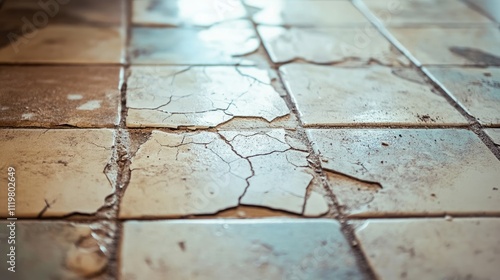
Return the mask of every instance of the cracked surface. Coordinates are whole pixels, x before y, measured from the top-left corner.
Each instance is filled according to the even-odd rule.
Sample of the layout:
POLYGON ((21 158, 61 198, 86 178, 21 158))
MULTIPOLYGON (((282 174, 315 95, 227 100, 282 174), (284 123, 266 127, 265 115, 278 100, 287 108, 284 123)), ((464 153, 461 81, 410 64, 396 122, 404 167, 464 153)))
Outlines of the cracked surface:
MULTIPOLYGON (((38 218, 43 217, 59 217, 75 213, 92 214, 105 204, 105 198, 114 192, 114 186, 103 171, 111 160, 113 140, 113 130, 41 130, 7 129, 0 134, 0 144, 2 148, 0 155, 1 169, 6 170, 8 166, 13 166, 18 174, 17 181, 16 196, 23 198, 16 203, 16 217, 38 218)), ((0 193, 0 201, 7 201, 7 194, 6 189, 0 193)), ((7 217, 7 208, 2 208, 0 212, 1 217, 7 217)), ((8 173, 0 174, 0 179, 6 182, 8 173)))
POLYGON ((237 67, 163 67, 133 67, 128 83, 127 100, 128 113, 127 126, 132 127, 162 127, 177 128, 181 127, 200 128, 213 127, 229 121, 236 117, 250 117, 263 119, 267 122, 271 122, 277 118, 290 114, 285 102, 273 88, 269 77, 266 71, 254 68, 237 67))
POLYGON ((211 214, 240 205, 261 206, 301 214, 305 201, 306 190, 314 176, 309 169, 307 160, 308 152, 302 151, 301 147, 287 141, 287 137, 294 137, 282 129, 264 131, 232 131, 184 133, 180 134, 154 131, 149 140, 140 147, 136 155, 132 158, 130 183, 122 200, 120 218, 141 217, 176 217, 190 215, 211 214))
POLYGON ((486 129, 484 130, 489 137, 491 137, 491 138, 497 146, 500 146, 500 129, 486 129))
POLYGON ((322 159, 321 164, 323 168, 345 176, 328 176, 329 181, 334 193, 348 215, 368 217, 390 215, 417 215, 429 214, 433 215, 454 214, 500 214, 500 193, 498 189, 500 163, 474 133, 466 130, 402 130, 370 129, 354 130, 343 129, 337 130, 322 130, 308 130, 315 152, 319 153, 322 159))
POLYGON ((412 125, 425 126, 449 124, 459 125, 467 125, 466 121, 459 112, 449 105, 445 98, 431 91, 431 87, 412 69, 381 67, 383 66, 373 66, 365 68, 337 68, 313 65, 295 64, 281 66, 280 70, 283 74, 287 88, 296 104, 305 126, 326 125, 352 126, 365 124, 386 125, 412 125))
POLYGON ((365 279, 358 268, 350 247, 341 232, 339 222, 328 220, 317 220, 313 221, 284 219, 278 220, 235 221, 226 220, 200 221, 126 222, 124 226, 124 240, 122 254, 123 265, 121 266, 120 275, 122 280, 145 279, 261 279, 365 279))

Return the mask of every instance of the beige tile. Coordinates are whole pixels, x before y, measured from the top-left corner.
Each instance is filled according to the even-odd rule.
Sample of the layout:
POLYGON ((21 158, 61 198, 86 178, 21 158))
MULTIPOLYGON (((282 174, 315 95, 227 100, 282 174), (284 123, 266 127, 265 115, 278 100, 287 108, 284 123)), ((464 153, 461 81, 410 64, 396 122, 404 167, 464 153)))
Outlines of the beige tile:
POLYGON ((485 129, 486 134, 492 139, 497 146, 500 146, 500 129, 485 129))
MULTIPOLYGON (((0 144, 2 148, 0 155, 0 170, 4 171, 0 176, 1 181, 7 182, 7 167, 14 167, 16 179, 16 196, 20 199, 16 200, 16 217, 59 217, 74 213, 92 214, 105 204, 105 198, 113 192, 114 187, 105 174, 105 168, 111 160, 113 141, 113 130, 42 130, 2 129, 0 133, 0 144)), ((0 201, 7 201, 7 193, 5 188, 0 194, 0 201)), ((7 207, 1 208, 0 215, 3 217, 7 216, 7 207)))
POLYGON ((500 230, 500 218, 471 218, 469 219, 455 219, 448 221, 441 219, 397 220, 371 220, 356 230, 356 235, 366 256, 378 279, 471 279, 497 279, 500 272, 500 253, 500 243, 498 237, 500 230))
POLYGON ((389 30, 405 48, 409 50, 414 57, 422 64, 427 65, 500 65, 500 48, 497 47, 500 43, 500 30, 496 27, 491 25, 487 27, 475 28, 392 28, 389 30))
POLYGON ((11 231, 8 225, 12 225, 7 221, 1 221, 0 226, 0 246, 2 253, 0 259, 1 263, 0 278, 13 280, 36 279, 44 280, 57 279, 90 279, 87 277, 94 277, 91 279, 105 279, 101 275, 109 263, 105 253, 106 247, 100 238, 96 236, 92 225, 61 222, 49 222, 19 221, 15 222, 15 238, 9 239, 11 231), (15 246, 15 274, 7 269, 12 266, 6 262, 10 260, 11 250, 10 246, 15 246))
POLYGON ((490 19, 462 1, 450 0, 439 0, 441 1, 427 0, 399 1, 386 0, 363 0, 364 3, 374 15, 378 17, 385 25, 404 25, 435 24, 477 24, 492 23, 490 19))
POLYGON ((330 207, 325 199, 325 195, 322 194, 315 191, 312 191, 306 202, 305 210, 304 211, 304 215, 308 217, 316 217, 324 215, 329 211, 330 207))
POLYGON ((272 0, 263 1, 247 0, 244 2, 249 6, 262 9, 253 15, 253 19, 257 24, 274 25, 309 26, 336 26, 359 25, 361 26, 369 24, 367 19, 348 1, 332 1, 326 0, 304 1, 272 0))
POLYGON ((274 89, 269 76, 266 71, 255 68, 238 67, 133 67, 128 82, 127 100, 128 112, 127 123, 128 127, 166 127, 175 128, 182 127, 199 128, 214 127, 236 118, 248 118, 261 119, 268 123, 278 118, 286 116, 290 113, 286 103, 274 89))
POLYGON ((180 280, 253 279, 366 279, 360 271, 348 243, 342 234, 338 222, 329 220, 305 220, 278 219, 274 220, 222 220, 142 222, 125 222, 121 253, 120 279, 126 280, 139 279, 176 279, 180 280))
POLYGON ((323 125, 349 126, 362 125, 403 125, 426 126, 450 124, 457 125, 463 125, 467 124, 463 116, 450 105, 439 93, 435 93, 432 89, 415 70, 402 68, 390 68, 378 66, 363 68, 345 68, 300 64, 289 64, 280 68, 289 91, 306 126, 323 125))
POLYGON ((329 130, 321 129, 308 131, 314 149, 322 158, 321 164, 328 174, 328 179, 335 195, 347 214, 353 216, 441 215, 446 214, 500 214, 500 193, 498 189, 500 162, 473 132, 466 130, 444 129, 375 129, 343 129, 329 130))
POLYGON ((35 126, 42 127, 61 126, 65 125, 83 127, 112 127, 119 123, 119 105, 120 101, 119 80, 120 67, 55 67, 5 66, 0 68, 0 126, 35 126))
POLYGON ((148 141, 143 144, 132 159, 131 170, 131 179, 121 204, 120 218, 153 217, 175 217, 199 214, 213 214, 239 205, 260 206, 301 214, 305 201, 306 189, 313 180, 314 174, 308 167, 307 157, 308 153, 294 142, 300 142, 294 134, 280 128, 267 131, 234 131, 179 133, 168 133, 154 130, 148 141))
POLYGON ((202 26, 208 26, 225 21, 243 18, 247 16, 245 9, 239 0, 171 0, 167 1, 147 0, 133 0, 133 24, 138 25, 154 25, 177 26, 189 25, 202 26))
POLYGON ((195 28, 156 28, 136 27, 132 29, 131 54, 131 59, 134 64, 183 64, 234 65, 238 64, 251 65, 255 64, 250 59, 246 59, 245 56, 254 52, 258 49, 260 42, 251 22, 244 20, 238 20, 217 24, 205 29, 195 28))
POLYGON ((428 67, 427 69, 444 87, 458 102, 466 111, 477 119, 482 125, 500 125, 500 68, 450 68, 428 67))
POLYGON ((283 63, 297 59, 301 59, 316 63, 338 63, 343 62, 343 64, 366 64, 375 62, 387 65, 410 65, 409 61, 383 37, 373 28, 310 28, 302 28, 292 27, 288 29, 281 27, 259 26, 258 31, 274 63, 283 63))

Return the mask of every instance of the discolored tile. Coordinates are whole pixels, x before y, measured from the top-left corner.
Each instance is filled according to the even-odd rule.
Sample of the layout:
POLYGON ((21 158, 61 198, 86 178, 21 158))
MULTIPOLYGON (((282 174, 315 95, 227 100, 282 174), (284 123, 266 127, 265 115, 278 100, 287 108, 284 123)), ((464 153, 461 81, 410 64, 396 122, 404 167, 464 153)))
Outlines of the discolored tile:
POLYGON ((497 146, 500 146, 500 129, 485 129, 486 134, 492 139, 497 146))
POLYGON ((500 68, 450 68, 428 67, 427 70, 458 102, 466 111, 477 119, 482 125, 500 125, 500 68))
MULTIPOLYGON (((5 171, 0 174, 0 180, 7 183, 7 173, 8 167, 15 167, 15 177, 16 197, 20 198, 16 202, 16 216, 21 217, 59 217, 75 213, 92 214, 105 204, 105 198, 114 192, 114 187, 112 177, 107 177, 106 168, 112 157, 112 147, 114 143, 113 130, 48 130, 2 129, 0 133, 0 144, 2 148, 0 155, 0 170, 5 171)), ((7 189, 3 188, 0 193, 0 201, 7 201, 7 189)), ((5 218, 8 214, 7 207, 0 209, 0 215, 5 218)))
POLYGON ((499 264, 500 260, 500 243, 497 237, 500 230, 500 218, 468 218, 449 221, 443 219, 393 220, 370 220, 356 230, 356 235, 360 242, 362 249, 378 279, 460 279, 496 279, 500 272, 499 264))
POLYGON ((0 71, 0 126, 33 126, 40 127, 63 126, 67 125, 81 127, 112 127, 119 123, 119 105, 120 101, 119 80, 120 67, 49 67, 43 66, 37 67, 25 66, 21 67, 13 66, 1 66, 0 71))
POLYGON ((377 66, 362 68, 342 68, 301 64, 289 64, 280 68, 286 85, 301 116, 304 126, 325 125, 344 126, 367 125, 400 125, 427 126, 448 124, 453 125, 466 125, 467 123, 464 117, 450 105, 439 93, 435 93, 432 89, 414 69, 392 68, 377 66))
POLYGON ((498 189, 500 162, 473 132, 467 130, 443 129, 359 129, 346 129, 328 130, 319 130, 307 130, 314 149, 322 158, 321 165, 326 170, 330 184, 337 199, 348 215, 369 217, 376 216, 466 214, 500 214, 500 193, 498 189))
POLYGON ((18 221, 13 225, 7 221, 1 221, 0 226, 0 245, 1 251, 6 253, 0 257, 1 263, 0 278, 13 280, 32 279, 48 280, 53 279, 90 279, 105 279, 100 276, 108 264, 108 259, 105 253, 107 249, 106 244, 93 232, 94 226, 86 224, 80 224, 61 222, 50 222, 18 221), (8 271, 10 258, 7 254, 12 254, 10 246, 14 246, 15 260, 15 273, 8 271), (11 235, 11 229, 15 229, 15 235, 11 235))
POLYGON ((305 202, 306 190, 310 184, 314 183, 314 173, 308 166, 307 156, 309 155, 295 135, 282 129, 274 129, 267 131, 233 131, 178 133, 170 133, 154 131, 148 140, 141 146, 131 161, 131 179, 122 201, 120 211, 120 218, 155 217, 175 217, 200 214, 213 214, 239 205, 260 206, 301 214, 305 202))
POLYGON ((357 29, 351 28, 301 28, 293 27, 286 29, 282 27, 259 26, 258 31, 274 63, 283 63, 297 59, 301 59, 316 63, 324 63, 365 64, 375 62, 387 65, 408 65, 411 63, 399 51, 392 46, 390 42, 380 35, 376 29, 372 28, 357 29))
POLYGON ((121 253, 120 279, 126 280, 139 279, 202 279, 206 280, 219 279, 336 279, 366 279, 357 265, 349 244, 342 234, 338 222, 330 220, 315 220, 274 219, 270 220, 220 220, 140 222, 125 222, 121 253))
POLYGON ((128 81, 127 102, 128 109, 127 126, 132 127, 168 127, 173 128, 186 127, 195 128, 214 127, 227 122, 234 118, 248 118, 261 119, 269 123, 290 113, 286 103, 274 89, 266 71, 254 68, 240 67, 133 67, 128 81))
POLYGON ((133 64, 184 64, 233 65, 239 64, 250 65, 254 64, 250 59, 246 59, 245 56, 254 52, 259 48, 260 42, 251 22, 244 20, 238 20, 236 21, 226 22, 214 25, 208 28, 158 28, 136 27, 132 29, 131 50, 131 59, 133 64))
POLYGON ((497 47, 500 43, 500 30, 496 27, 491 25, 486 27, 476 28, 471 27, 466 28, 391 28, 390 31, 405 48, 423 65, 476 65, 480 66, 491 65, 500 65, 500 48, 497 47))
POLYGON ((147 0, 133 0, 133 16, 132 21, 134 25, 171 26, 208 26, 222 22, 246 17, 246 11, 239 0, 171 0, 167 1, 147 0))

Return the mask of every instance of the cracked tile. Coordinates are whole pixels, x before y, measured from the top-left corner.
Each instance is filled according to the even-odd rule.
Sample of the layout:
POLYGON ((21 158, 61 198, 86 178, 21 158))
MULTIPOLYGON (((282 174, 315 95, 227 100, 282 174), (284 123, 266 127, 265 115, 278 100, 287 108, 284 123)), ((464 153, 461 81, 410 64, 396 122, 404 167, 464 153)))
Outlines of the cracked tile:
POLYGON ((238 67, 133 67, 128 83, 127 100, 128 112, 127 123, 128 127, 162 127, 177 128, 182 127, 199 128, 214 127, 227 122, 235 118, 251 118, 264 120, 268 124, 276 119, 290 114, 289 110, 285 102, 274 89, 266 71, 254 68, 238 67))
POLYGON ((424 79, 414 69, 396 68, 390 68, 379 66, 374 66, 363 68, 340 68, 314 65, 298 64, 288 64, 280 68, 284 78, 286 86, 291 94, 301 116, 305 126, 323 125, 352 126, 373 124, 380 125, 412 125, 416 126, 449 125, 466 125, 468 121, 457 111, 438 93, 434 93, 431 86, 427 85, 424 79))
POLYGON ((492 139, 497 146, 500 146, 500 129, 485 129, 486 134, 492 139))
POLYGON ((58 67, 4 66, 0 68, 0 103, 3 107, 0 111, 0 126, 25 126, 49 127, 66 125, 81 127, 112 127, 119 122, 119 109, 120 95, 118 84, 120 67, 58 67))
POLYGON ((370 220, 358 228, 355 233, 366 256, 378 279, 434 279, 438 277, 442 279, 496 279, 500 273, 499 262, 500 264, 500 243, 498 237, 500 230, 500 218, 461 218, 448 221, 443 219, 393 220, 370 220))
POLYGON ((390 44, 376 29, 372 28, 357 29, 351 28, 302 28, 292 27, 287 29, 282 27, 259 26, 258 31, 270 56, 274 63, 283 63, 299 59, 319 64, 330 63, 352 64, 357 65, 375 62, 386 65, 390 65, 401 66, 410 64, 409 60, 390 44))
MULTIPOLYGON (((62 217, 73 213, 92 214, 105 204, 105 198, 114 192, 114 188, 104 171, 111 159, 114 142, 113 130, 46 130, 4 129, 0 131, 0 142, 2 149, 0 154, 1 170, 6 170, 10 165, 16 169, 16 196, 23 198, 16 205, 16 216, 21 217, 62 217)), ((6 201, 7 192, 0 192, 0 201, 6 201)), ((7 216, 7 208, 2 208, 0 212, 1 217, 7 216)), ((7 173, 0 174, 0 179, 6 181, 7 173)))
POLYGON ((222 220, 139 222, 125 222, 121 254, 120 279, 126 280, 139 279, 203 279, 207 280, 224 279, 333 279, 366 279, 358 267, 350 246, 342 234, 338 222, 330 220, 314 220, 275 219, 271 220, 222 220))
POLYGON ((147 0, 135 0, 133 3, 133 16, 132 21, 134 25, 149 25, 156 26, 160 25, 171 26, 184 26, 188 25, 201 26, 208 26, 225 21, 239 19, 246 17, 246 13, 245 9, 239 0, 171 0, 167 1, 147 0))
POLYGON ((142 145, 132 159, 131 170, 131 179, 122 201, 120 209, 120 218, 153 217, 175 217, 191 215, 213 214, 239 205, 258 206, 301 214, 305 200, 306 191, 314 176, 308 165, 307 159, 308 153, 288 144, 286 137, 295 137, 281 128, 267 131, 221 131, 217 133, 205 131, 179 134, 154 131, 148 141, 142 145))
POLYGON ((484 68, 480 69, 474 68, 448 68, 428 67, 427 70, 433 76, 447 89, 458 102, 468 113, 476 118, 483 125, 500 125, 500 68, 484 68))
POLYGON ((223 64, 230 65, 251 65, 255 64, 251 59, 247 59, 245 56, 257 51, 259 47, 260 42, 251 22, 246 20, 236 20, 217 24, 205 29, 197 28, 154 28, 138 27, 132 28, 131 57, 132 63, 137 64, 196 64, 219 65, 223 64))
POLYGON ((374 216, 468 214, 500 214, 500 193, 498 189, 500 162, 474 133, 467 130, 437 129, 430 130, 418 129, 365 129, 357 130, 351 129, 329 130, 308 130, 308 134, 313 144, 314 150, 322 156, 321 166, 327 171, 328 179, 335 195, 348 215, 369 217, 374 216))
POLYGON ((497 27, 491 25, 478 28, 408 28, 391 28, 390 31, 405 48, 409 50, 414 57, 423 65, 476 65, 480 66, 491 65, 500 65, 500 48, 497 47, 500 43, 500 32, 497 27))
POLYGON ((358 25, 364 25, 369 24, 368 20, 348 1, 331 1, 327 0, 305 1, 269 0, 245 0, 245 4, 262 10, 253 15, 253 19, 257 24, 274 25, 303 26, 335 26, 358 25))
POLYGON ((9 222, 3 220, 0 224, 0 248, 4 253, 0 259, 2 265, 0 271, 0 278, 13 280, 34 279, 46 280, 51 279, 106 279, 100 276, 108 264, 108 259, 103 251, 107 248, 97 239, 92 229, 93 225, 61 222, 20 221, 16 222, 15 227, 16 234, 15 238, 16 242, 9 245, 7 241, 10 234, 9 222), (16 258, 15 273, 9 272, 8 255, 13 244, 16 249, 16 258))
POLYGON ((315 191, 312 191, 306 202, 305 210, 304 211, 304 215, 308 217, 318 217, 324 215, 328 212, 330 207, 329 207, 328 203, 325 199, 324 195, 319 193, 315 191))

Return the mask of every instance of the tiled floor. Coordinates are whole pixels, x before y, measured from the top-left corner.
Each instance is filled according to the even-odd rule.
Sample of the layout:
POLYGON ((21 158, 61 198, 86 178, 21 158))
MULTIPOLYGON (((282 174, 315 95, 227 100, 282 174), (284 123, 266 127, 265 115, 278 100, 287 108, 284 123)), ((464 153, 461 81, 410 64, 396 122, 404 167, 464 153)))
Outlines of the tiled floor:
POLYGON ((0 279, 192 280, 241 279, 327 280, 336 279, 498 279, 500 270, 500 10, 497 1, 425 0, 61 0, 0 1, 0 203, 0 279), (16 200, 15 214, 8 211, 8 200, 16 200), (7 186, 15 179, 15 195, 7 186), (14 257, 16 273, 8 270, 14 257))

